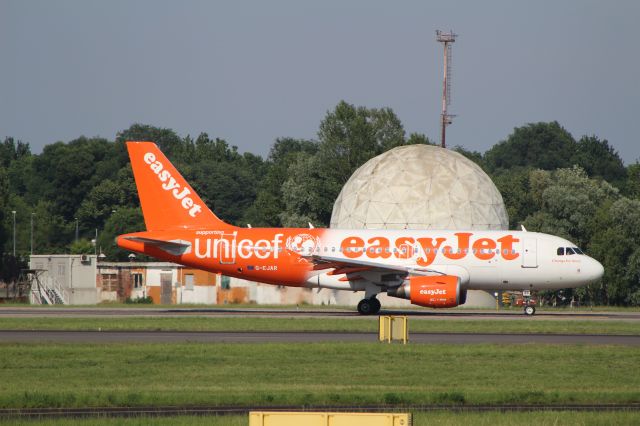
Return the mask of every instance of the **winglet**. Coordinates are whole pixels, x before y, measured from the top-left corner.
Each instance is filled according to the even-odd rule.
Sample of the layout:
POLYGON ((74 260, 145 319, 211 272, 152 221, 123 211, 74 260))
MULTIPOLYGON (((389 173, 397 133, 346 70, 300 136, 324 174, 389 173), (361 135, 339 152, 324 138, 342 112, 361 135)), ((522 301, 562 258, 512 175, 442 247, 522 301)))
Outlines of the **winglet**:
POLYGON ((193 228, 218 228, 231 226, 220 220, 205 204, 183 177, 153 142, 142 142, 130 141, 126 143, 129 154, 147 231, 193 228))

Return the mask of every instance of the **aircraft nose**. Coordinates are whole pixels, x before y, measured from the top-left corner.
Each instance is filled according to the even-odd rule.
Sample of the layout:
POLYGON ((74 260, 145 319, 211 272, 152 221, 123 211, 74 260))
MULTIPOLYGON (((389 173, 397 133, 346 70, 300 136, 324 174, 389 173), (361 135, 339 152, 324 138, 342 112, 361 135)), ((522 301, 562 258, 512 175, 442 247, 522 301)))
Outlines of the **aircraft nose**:
POLYGON ((589 273, 591 281, 596 281, 603 277, 604 272, 604 268, 602 264, 596 260, 592 258, 589 267, 589 273))

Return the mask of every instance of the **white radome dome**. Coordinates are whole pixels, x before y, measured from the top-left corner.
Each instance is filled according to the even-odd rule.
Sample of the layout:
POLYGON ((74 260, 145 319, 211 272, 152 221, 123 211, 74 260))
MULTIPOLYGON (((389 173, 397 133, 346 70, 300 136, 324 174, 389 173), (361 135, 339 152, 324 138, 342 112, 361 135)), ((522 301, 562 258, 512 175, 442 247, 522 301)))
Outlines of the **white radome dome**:
POLYGON ((508 217, 501 195, 487 174, 477 164, 456 152, 431 145, 410 145, 397 147, 371 159, 355 171, 343 188, 334 204, 330 228, 355 229, 399 229, 508 230, 508 217))

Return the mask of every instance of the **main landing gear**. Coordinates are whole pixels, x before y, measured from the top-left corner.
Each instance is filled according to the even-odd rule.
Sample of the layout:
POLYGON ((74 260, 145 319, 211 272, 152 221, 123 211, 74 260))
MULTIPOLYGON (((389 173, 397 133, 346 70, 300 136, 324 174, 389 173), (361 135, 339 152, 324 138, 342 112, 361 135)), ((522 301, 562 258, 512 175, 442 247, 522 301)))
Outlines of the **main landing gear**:
POLYGON ((379 312, 381 308, 381 304, 374 295, 373 297, 363 299, 359 302, 357 306, 358 312, 362 315, 374 315, 379 312))

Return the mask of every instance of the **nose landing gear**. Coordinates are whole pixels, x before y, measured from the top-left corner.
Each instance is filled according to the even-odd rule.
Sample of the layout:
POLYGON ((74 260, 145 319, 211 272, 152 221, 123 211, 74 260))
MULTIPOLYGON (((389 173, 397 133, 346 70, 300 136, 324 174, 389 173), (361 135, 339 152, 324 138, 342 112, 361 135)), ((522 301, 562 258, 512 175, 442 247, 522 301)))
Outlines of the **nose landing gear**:
POLYGON ((358 312, 362 315, 374 315, 379 312, 381 307, 381 303, 377 300, 375 296, 373 297, 363 299, 359 302, 357 306, 358 312))
POLYGON ((527 316, 532 316, 534 315, 536 310, 534 305, 532 303, 532 295, 530 290, 524 290, 522 294, 523 294, 524 310, 524 314, 527 316))

